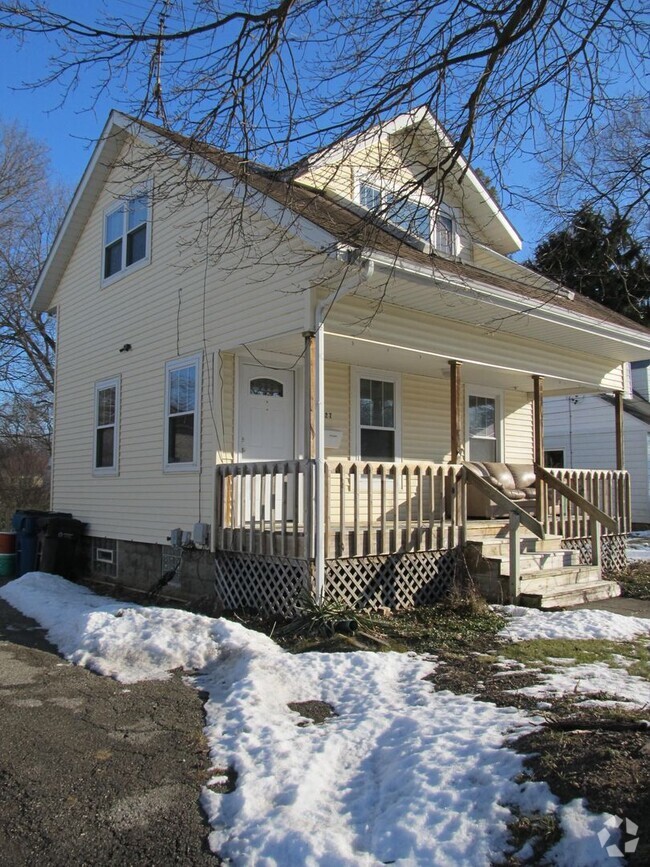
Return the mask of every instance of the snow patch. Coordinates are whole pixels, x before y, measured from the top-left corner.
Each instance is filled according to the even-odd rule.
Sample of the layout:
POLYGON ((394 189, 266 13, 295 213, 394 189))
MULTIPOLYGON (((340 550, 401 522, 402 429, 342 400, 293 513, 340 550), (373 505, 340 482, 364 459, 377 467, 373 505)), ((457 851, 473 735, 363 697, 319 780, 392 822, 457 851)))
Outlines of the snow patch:
POLYGON ((510 605, 492 607, 508 618, 507 624, 499 633, 500 638, 511 641, 519 641, 535 639, 595 639, 628 640, 644 634, 650 634, 650 619, 623 616, 612 612, 586 609, 570 611, 558 611, 550 612, 510 605))

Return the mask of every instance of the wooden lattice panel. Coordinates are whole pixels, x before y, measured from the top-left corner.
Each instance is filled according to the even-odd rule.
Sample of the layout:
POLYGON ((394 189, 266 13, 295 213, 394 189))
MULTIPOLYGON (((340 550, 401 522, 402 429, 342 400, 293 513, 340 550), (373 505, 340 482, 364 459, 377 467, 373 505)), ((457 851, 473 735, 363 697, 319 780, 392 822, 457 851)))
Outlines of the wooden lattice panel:
MULTIPOLYGON (((601 555, 603 571, 610 574, 620 573, 627 568, 626 535, 608 535, 601 537, 601 555)), ((578 551, 580 555, 580 565, 591 565, 591 542, 590 537, 578 537, 563 540, 562 547, 578 551)))
POLYGON ((326 590, 329 597, 356 609, 385 607, 394 608, 409 608, 433 603, 448 593, 454 582, 460 564, 457 550, 447 550, 335 559, 326 561, 326 590))
POLYGON ((279 614, 290 617, 295 613, 295 603, 302 591, 311 585, 307 561, 281 557, 263 556, 230 552, 217 552, 215 556, 215 586, 217 595, 227 609, 251 608, 262 613, 279 614))

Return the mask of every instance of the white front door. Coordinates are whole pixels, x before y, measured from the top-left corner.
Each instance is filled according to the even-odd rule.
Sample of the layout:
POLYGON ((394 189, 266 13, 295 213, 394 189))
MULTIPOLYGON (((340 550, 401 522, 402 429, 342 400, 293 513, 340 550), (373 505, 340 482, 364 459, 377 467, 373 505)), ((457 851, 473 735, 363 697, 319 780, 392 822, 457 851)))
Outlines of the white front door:
POLYGON ((242 363, 239 369, 238 451, 241 462, 289 460, 294 458, 294 371, 271 369, 252 364, 242 363))

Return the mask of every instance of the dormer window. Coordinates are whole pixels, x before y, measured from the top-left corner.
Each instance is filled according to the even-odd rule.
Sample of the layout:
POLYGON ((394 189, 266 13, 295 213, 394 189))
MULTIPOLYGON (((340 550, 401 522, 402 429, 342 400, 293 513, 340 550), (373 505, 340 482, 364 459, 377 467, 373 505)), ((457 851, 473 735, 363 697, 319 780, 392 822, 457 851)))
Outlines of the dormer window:
POLYGON ((103 280, 108 280, 116 275, 148 262, 150 254, 150 192, 146 190, 138 193, 105 213, 104 226, 103 280))
POLYGON ((412 198, 404 197, 393 191, 384 189, 377 185, 362 180, 359 186, 359 202, 363 207, 380 215, 405 232, 430 244, 437 250, 448 255, 455 255, 455 232, 453 218, 449 212, 439 208, 432 221, 432 212, 436 212, 433 201, 428 205, 412 198))
POLYGON ((440 211, 439 211, 435 218, 434 233, 434 246, 438 251, 452 256, 454 252, 454 227, 452 217, 440 211))

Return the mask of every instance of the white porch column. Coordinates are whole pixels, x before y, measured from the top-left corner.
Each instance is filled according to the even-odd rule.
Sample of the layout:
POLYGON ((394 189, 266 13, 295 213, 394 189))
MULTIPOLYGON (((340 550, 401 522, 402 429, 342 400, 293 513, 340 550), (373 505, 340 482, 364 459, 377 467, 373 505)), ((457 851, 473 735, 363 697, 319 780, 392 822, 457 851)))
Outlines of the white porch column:
POLYGON ((324 378, 324 348, 325 336, 324 323, 321 319, 318 325, 315 336, 315 406, 316 428, 315 435, 316 469, 315 515, 315 593, 317 602, 323 602, 325 587, 325 451, 324 436, 325 424, 324 393, 325 389, 324 378))

